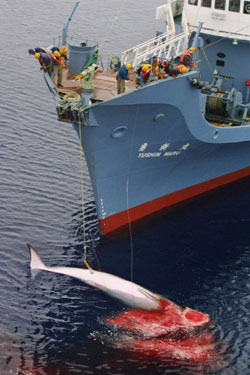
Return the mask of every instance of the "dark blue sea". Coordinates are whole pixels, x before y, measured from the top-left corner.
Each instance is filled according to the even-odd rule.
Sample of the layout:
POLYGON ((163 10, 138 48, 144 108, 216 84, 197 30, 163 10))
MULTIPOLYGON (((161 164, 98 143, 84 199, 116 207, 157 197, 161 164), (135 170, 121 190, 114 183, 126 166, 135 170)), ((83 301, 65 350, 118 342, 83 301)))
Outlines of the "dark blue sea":
MULTIPOLYGON (((175 375, 250 375, 250 327, 249 323, 250 295, 250 178, 242 180, 171 209, 140 227, 132 227, 132 236, 125 235, 118 237, 100 238, 91 186, 86 167, 83 181, 85 200, 87 252, 90 266, 130 279, 131 275, 131 248, 133 252, 133 278, 135 282, 183 306, 188 306, 209 314, 214 324, 212 328, 220 361, 210 366, 142 355, 112 344, 123 339, 103 319, 124 312, 127 307, 103 293, 69 277, 42 272, 35 277, 30 274, 27 243, 31 243, 39 252, 46 263, 51 266, 59 265, 81 267, 83 256, 83 232, 81 198, 80 159, 79 141, 70 124, 58 122, 54 103, 47 89, 37 61, 27 53, 28 48, 52 45, 53 37, 61 34, 63 25, 73 5, 72 1, 1 0, 0 9, 1 60, 0 67, 0 124, 0 240, 0 375, 75 375, 79 374, 142 375, 168 374, 175 375)), ((101 42, 101 49, 104 65, 109 57, 120 54, 124 50, 155 35, 155 30, 163 30, 164 25, 155 19, 155 9, 162 1, 139 0, 135 1, 99 0, 86 1, 82 0, 70 24, 69 33, 101 42)))

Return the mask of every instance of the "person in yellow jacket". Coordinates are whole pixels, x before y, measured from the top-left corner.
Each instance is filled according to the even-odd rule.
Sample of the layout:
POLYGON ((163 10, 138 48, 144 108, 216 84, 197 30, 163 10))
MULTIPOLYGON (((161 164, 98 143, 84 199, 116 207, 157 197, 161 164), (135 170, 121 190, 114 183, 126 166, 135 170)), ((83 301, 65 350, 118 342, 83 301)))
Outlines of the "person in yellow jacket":
POLYGON ((93 95, 94 85, 94 77, 97 72, 98 69, 102 68, 96 64, 93 64, 83 70, 79 75, 77 75, 75 79, 78 80, 82 79, 82 85, 83 92, 81 96, 82 98, 82 103, 88 106, 89 100, 93 95))

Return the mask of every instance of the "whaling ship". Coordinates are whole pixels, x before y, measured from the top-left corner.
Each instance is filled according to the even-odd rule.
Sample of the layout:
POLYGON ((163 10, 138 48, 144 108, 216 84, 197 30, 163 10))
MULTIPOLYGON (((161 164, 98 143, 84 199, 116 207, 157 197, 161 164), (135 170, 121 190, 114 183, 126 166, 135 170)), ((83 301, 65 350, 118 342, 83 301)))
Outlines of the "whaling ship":
POLYGON ((82 90, 80 81, 74 79, 88 66, 97 62, 98 46, 75 41, 67 37, 67 28, 78 3, 76 3, 64 27, 62 38, 49 47, 49 51, 55 46, 67 46, 69 62, 63 72, 63 87, 57 87, 47 72, 43 72, 46 82, 57 103, 56 107, 59 120, 72 123, 79 136, 86 160, 94 194, 100 230, 102 234, 106 234, 174 204, 249 175, 250 171, 250 75, 249 71, 250 57, 250 2, 246 0, 185 0, 177 26, 174 21, 174 12, 179 4, 175 2, 169 2, 156 9, 156 18, 166 21, 166 32, 156 34, 152 39, 121 53, 121 64, 131 63, 133 73, 143 63, 152 64, 153 60, 169 60, 172 65, 177 64, 182 53, 192 45, 195 49, 193 60, 194 66, 185 73, 176 77, 169 75, 162 79, 153 79, 141 88, 137 88, 134 81, 128 81, 125 93, 117 95, 116 86, 116 67, 96 71, 94 82, 94 91, 82 90))

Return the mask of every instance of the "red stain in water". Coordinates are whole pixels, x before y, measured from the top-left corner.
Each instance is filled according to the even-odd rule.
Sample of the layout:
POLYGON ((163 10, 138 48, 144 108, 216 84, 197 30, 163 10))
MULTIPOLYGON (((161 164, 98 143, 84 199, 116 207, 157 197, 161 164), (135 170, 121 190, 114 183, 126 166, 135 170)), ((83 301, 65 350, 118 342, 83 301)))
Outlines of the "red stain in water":
POLYGON ((157 357, 168 357, 177 359, 182 360, 187 360, 195 362, 201 362, 216 359, 216 355, 214 351, 214 342, 212 334, 206 333, 199 334, 201 335, 176 340, 172 339, 168 339, 136 340, 131 344, 131 349, 133 348, 145 353, 145 354, 157 357))
POLYGON ((159 309, 155 310, 142 310, 134 309, 122 313, 115 317, 107 318, 106 321, 116 325, 124 330, 140 332, 143 334, 147 333, 150 336, 157 336, 162 335, 182 329, 189 330, 208 324, 210 320, 208 315, 189 308, 182 308, 167 300, 161 299, 159 305, 159 309))
POLYGON ((130 331, 136 333, 135 338, 131 341, 126 343, 126 347, 133 350, 137 350, 146 354, 161 357, 168 357, 185 360, 189 360, 197 362, 215 358, 214 347, 214 342, 213 335, 205 329, 211 322, 208 315, 189 308, 181 308, 168 300, 162 299, 159 304, 159 309, 155 310, 143 310, 133 309, 122 313, 115 317, 106 318, 107 323, 113 324, 125 331, 130 331))

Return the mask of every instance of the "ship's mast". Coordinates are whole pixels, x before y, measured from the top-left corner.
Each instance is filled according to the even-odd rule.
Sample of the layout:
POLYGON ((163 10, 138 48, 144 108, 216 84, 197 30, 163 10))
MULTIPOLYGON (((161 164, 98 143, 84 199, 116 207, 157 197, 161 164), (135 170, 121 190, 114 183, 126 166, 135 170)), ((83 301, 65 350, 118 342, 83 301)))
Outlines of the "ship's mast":
POLYGON ((62 35, 62 45, 66 45, 67 34, 68 30, 69 22, 70 22, 77 7, 79 3, 79 1, 77 1, 74 5, 64 25, 62 35))

